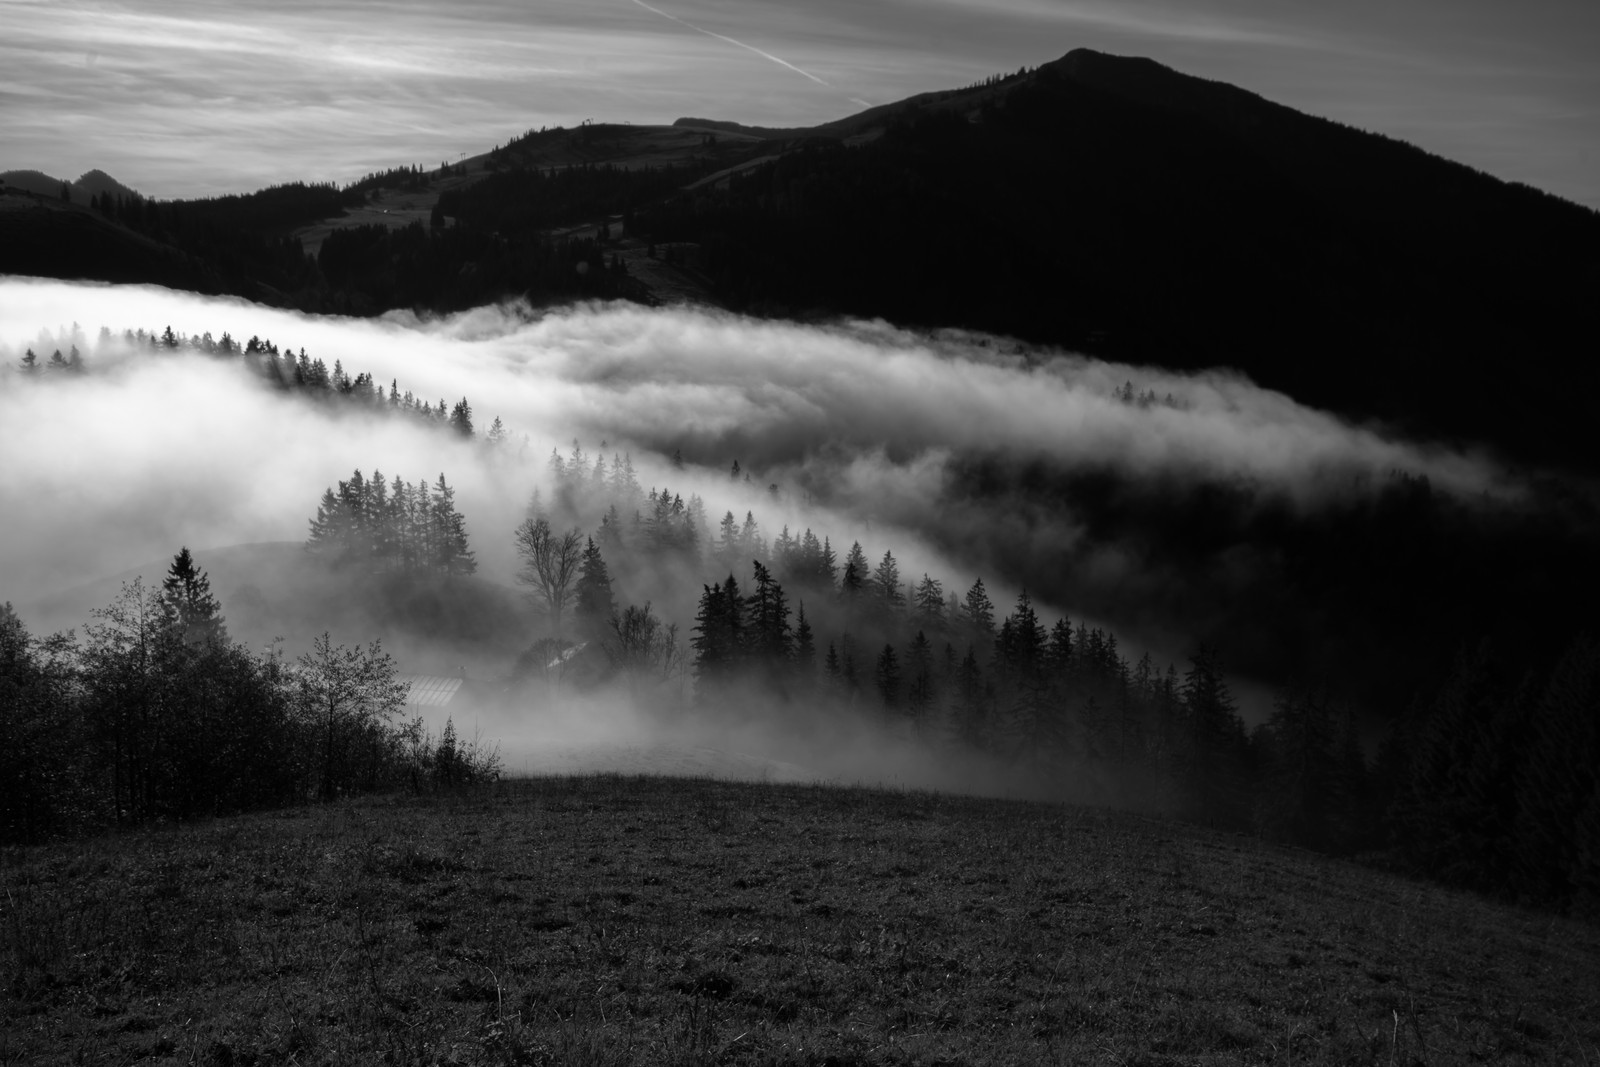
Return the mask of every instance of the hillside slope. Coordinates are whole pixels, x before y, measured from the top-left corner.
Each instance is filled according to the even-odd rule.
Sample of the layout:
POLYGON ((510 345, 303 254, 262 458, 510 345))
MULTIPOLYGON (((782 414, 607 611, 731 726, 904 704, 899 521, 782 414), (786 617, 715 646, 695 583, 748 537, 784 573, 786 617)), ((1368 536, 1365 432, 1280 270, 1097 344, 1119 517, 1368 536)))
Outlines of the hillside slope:
POLYGON ((40 1064, 151 1057, 215 1063, 330 1062, 847 1064, 1105 1062, 1145 1064, 1583 1062, 1600 1041, 1592 997, 1600 984, 1600 938, 1593 927, 1505 908, 1320 857, 1190 827, 1093 810, 925 795, 663 779, 600 777, 514 781, 487 793, 344 803, 27 850, 0 872, 11 942, 0 962, 0 1057, 40 1064))

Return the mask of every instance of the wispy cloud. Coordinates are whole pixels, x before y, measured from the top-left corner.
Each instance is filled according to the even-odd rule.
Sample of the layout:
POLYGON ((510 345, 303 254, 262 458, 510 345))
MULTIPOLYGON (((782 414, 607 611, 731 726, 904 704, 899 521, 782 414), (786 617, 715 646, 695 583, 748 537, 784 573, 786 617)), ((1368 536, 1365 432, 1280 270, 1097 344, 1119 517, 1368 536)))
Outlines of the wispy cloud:
POLYGON ((655 14, 679 24, 693 31, 748 51, 802 76, 821 86, 832 88, 831 84, 818 76, 768 52, 731 37, 708 30, 646 3, 641 0, 632 0, 636 5, 655 14))

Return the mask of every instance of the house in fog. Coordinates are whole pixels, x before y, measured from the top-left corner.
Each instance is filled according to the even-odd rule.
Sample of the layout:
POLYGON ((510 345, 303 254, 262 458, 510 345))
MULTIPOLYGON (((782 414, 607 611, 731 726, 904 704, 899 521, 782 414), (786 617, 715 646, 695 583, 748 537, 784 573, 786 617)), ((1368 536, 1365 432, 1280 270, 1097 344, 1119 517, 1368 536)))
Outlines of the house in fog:
POLYGON ((395 678, 408 686, 403 712, 408 716, 421 715, 430 720, 441 720, 451 716, 460 722, 463 717, 483 706, 489 694, 490 686, 471 680, 462 671, 452 675, 399 674, 395 678))

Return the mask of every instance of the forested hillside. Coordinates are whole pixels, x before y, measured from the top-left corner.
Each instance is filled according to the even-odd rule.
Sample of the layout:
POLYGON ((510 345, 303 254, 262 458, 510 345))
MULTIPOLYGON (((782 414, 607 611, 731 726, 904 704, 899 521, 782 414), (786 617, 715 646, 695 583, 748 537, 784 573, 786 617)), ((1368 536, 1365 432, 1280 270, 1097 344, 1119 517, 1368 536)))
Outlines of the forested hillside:
MULTIPOLYGON (((982 577, 958 587, 944 575, 904 573, 894 544, 864 548, 859 531, 765 528, 761 516, 785 491, 731 460, 725 490, 750 506, 714 516, 698 493, 640 482, 631 457, 574 445, 550 455, 516 531, 473 532, 446 474, 419 483, 358 470, 306 503, 306 563, 348 580, 350 595, 389 598, 417 582, 464 583, 477 569, 474 537, 509 536, 543 623, 499 681, 509 705, 538 707, 555 692, 612 693, 654 723, 762 731, 780 743, 868 737, 958 770, 976 789, 997 788, 1170 814, 1325 850, 1366 853, 1455 884, 1589 912, 1597 897, 1600 649, 1552 583, 1584 565, 1579 553, 1499 557, 1512 593, 1465 579, 1529 529, 1456 523, 1455 501, 1405 478, 1365 506, 1311 524, 1280 512, 1275 535, 1310 571, 1352 552, 1368 565, 1411 538, 1395 570, 1334 569, 1327 581, 1351 583, 1348 609, 1324 595, 1260 657, 1277 665, 1275 705, 1266 721, 1247 726, 1229 680, 1250 647, 1230 633, 1231 662, 1196 631, 1181 662, 1125 654, 1111 630, 1036 607, 1030 587, 1068 604, 1044 572, 998 575, 1021 594, 997 604, 982 577), (1400 599, 1373 614, 1370 599, 1403 574, 1411 592, 1433 582, 1426 635, 1400 599), (1426 540, 1435 527, 1453 530, 1450 553, 1426 540), (1347 642, 1340 631, 1365 622, 1363 640, 1347 642), (1319 661, 1324 641, 1350 658, 1319 661), (1407 652, 1385 660, 1374 651, 1386 643, 1407 652)), ((396 720, 401 697, 382 651, 336 648, 325 636, 296 664, 233 643, 200 564, 181 550, 160 593, 129 587, 78 639, 34 637, 8 609, 4 622, 5 834, 23 841, 115 823, 249 808, 347 791, 492 773, 489 757, 396 720)), ((406 420, 471 443, 482 463, 500 463, 521 447, 497 420, 480 432, 468 399, 431 404, 300 352, 292 357, 267 340, 191 339, 168 331, 125 334, 132 360, 226 360, 253 387, 339 415, 406 420)), ((98 366, 77 351, 24 365, 21 388, 68 389, 98 366)), ((1090 522, 1151 524, 1075 487, 1090 522)), ((1272 604, 1273 590, 1248 585, 1237 592, 1256 608, 1272 604)), ((673 469, 694 482, 705 479, 679 456, 673 469)), ((1127 388, 1124 403, 1154 402, 1127 388)), ((1289 618, 1274 612, 1261 636, 1289 618)))

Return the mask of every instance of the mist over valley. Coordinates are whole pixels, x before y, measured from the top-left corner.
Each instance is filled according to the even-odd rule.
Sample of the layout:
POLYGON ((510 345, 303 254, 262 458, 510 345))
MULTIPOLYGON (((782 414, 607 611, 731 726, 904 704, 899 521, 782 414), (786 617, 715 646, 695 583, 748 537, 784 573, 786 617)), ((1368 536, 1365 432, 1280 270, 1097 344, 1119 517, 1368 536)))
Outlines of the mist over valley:
MULTIPOLYGON (((1600 979, 1600 653, 1591 610, 1600 578, 1600 459, 1591 440, 1600 214, 1570 201, 1166 65, 1092 49, 875 105, 855 58, 790 48, 815 13, 633 3, 616 12, 555 3, 563 41, 589 20, 653 31, 805 84, 810 101, 695 96, 678 122, 541 124, 426 166, 389 161, 359 178, 161 200, 94 169, 72 181, 8 158, 0 190, 0 1018, 0 1060, 67 1048, 212 1062, 767 1063, 1586 1060, 1600 1038, 1585 998, 1600 979)), ((345 25, 349 11, 249 16, 220 36, 239 55, 282 57, 284 95, 340 84, 372 112, 337 116, 363 166, 391 114, 369 77, 437 91, 414 117, 450 114, 504 93, 515 64, 451 73, 480 12, 375 27, 368 58, 324 48, 328 71, 291 61, 289 28, 345 25), (393 51, 396 26, 422 25, 439 41, 393 51)), ((1204 52, 1350 56, 1301 20, 1268 34, 1238 13, 1084 14, 1092 26, 1204 52)), ((76 9, 18 40, 87 33, 120 79, 149 73, 76 9)), ((1001 37, 1047 12, 950 3, 939 19, 1001 37)), ((110 24, 154 40, 204 20, 121 13, 110 24)), ((502 59, 531 47, 507 13, 504 39, 473 46, 502 59)), ((237 113, 270 143, 275 126, 252 104, 237 113)), ((838 23, 882 31, 873 3, 838 23)), ((648 64, 607 91, 642 92, 648 64)), ((66 92, 48 70, 27 93, 66 92)), ((216 190, 221 164, 185 187, 216 190)))

